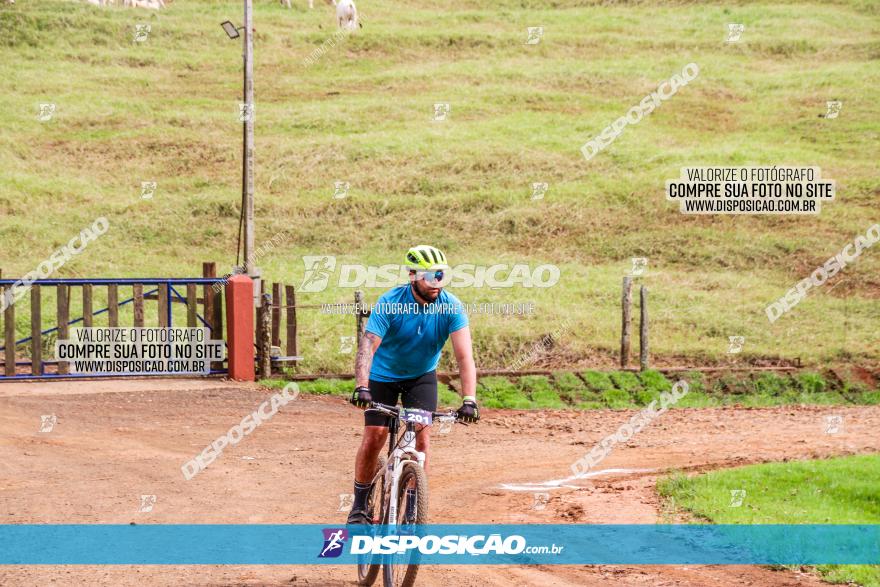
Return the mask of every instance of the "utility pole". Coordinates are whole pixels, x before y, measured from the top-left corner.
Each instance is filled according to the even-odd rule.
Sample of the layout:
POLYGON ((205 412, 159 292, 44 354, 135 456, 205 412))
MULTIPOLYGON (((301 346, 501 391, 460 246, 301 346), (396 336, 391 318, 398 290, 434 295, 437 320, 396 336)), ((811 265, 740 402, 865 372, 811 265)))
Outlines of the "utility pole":
POLYGON ((242 207, 244 218, 244 270, 254 281, 254 300, 256 305, 260 291, 260 273, 253 258, 255 241, 254 228, 254 123, 255 113, 253 79, 253 31, 252 0, 244 0, 244 92, 245 114, 243 124, 243 167, 242 190, 242 207))

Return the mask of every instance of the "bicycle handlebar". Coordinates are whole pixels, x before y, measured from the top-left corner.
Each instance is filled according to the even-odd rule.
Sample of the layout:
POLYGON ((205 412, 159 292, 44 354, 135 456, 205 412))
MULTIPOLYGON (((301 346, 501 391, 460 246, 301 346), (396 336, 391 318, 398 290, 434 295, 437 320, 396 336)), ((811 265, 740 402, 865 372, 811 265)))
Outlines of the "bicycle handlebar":
MULTIPOLYGON (((384 404, 377 402, 370 402, 368 409, 374 409, 387 414, 387 415, 399 418, 401 413, 401 407, 384 404)), ((432 416, 432 419, 437 418, 452 418, 455 422, 459 421, 456 412, 451 411, 449 412, 431 412, 432 416)))

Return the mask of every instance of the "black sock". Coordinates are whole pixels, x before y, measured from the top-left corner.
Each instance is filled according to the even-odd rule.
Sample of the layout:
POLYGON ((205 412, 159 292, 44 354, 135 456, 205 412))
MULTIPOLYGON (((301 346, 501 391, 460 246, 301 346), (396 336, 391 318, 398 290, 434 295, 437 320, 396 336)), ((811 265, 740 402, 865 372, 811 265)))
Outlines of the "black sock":
POLYGON ((361 510, 366 510, 366 503, 371 485, 370 483, 363 484, 355 481, 354 486, 354 496, 352 508, 352 511, 361 510))

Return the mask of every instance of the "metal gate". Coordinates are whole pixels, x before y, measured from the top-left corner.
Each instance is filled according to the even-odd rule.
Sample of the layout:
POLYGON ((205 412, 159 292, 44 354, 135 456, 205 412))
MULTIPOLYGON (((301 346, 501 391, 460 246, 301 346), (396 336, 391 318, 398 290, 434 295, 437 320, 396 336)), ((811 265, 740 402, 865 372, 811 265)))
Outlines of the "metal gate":
MULTIPOLYGON (((0 294, 6 294, 5 309, 2 313, 3 331, 3 370, 0 374, 0 381, 69 378, 82 378, 132 376, 150 376, 142 373, 103 374, 70 374, 67 363, 48 358, 56 339, 67 339, 70 327, 76 325, 84 327, 101 326, 118 327, 122 321, 136 327, 170 327, 174 325, 209 328, 213 340, 224 339, 223 316, 223 288, 226 278, 205 277, 201 278, 49 279, 36 280, 28 285, 12 279, 0 279, 0 294), (71 307, 81 307, 79 317, 71 318, 71 307), (44 309, 54 307, 54 313, 45 313, 44 309), (16 299, 10 299, 14 291, 16 299)), ((212 363, 210 374, 226 374, 226 360, 212 363)), ((205 264, 207 274, 213 274, 212 264, 205 264)))

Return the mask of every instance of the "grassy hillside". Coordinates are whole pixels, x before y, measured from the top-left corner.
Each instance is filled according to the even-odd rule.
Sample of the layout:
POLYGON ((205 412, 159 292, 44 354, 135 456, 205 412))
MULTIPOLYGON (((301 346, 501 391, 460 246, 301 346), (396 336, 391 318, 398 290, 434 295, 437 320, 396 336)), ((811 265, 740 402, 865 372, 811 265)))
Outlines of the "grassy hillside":
MULTIPOLYGON (((397 264, 408 245, 427 241, 445 249, 452 263, 559 265, 562 279, 554 289, 455 289, 464 301, 535 301, 533 317, 473 316, 477 357, 480 367, 505 367, 567 318, 572 324, 537 362, 570 366, 609 365, 618 343, 620 281, 634 257, 647 257, 653 323, 652 349, 661 363, 746 361, 760 357, 801 357, 809 364, 877 361, 880 249, 873 248, 771 326, 763 309, 879 219, 880 107, 872 94, 880 81, 880 7, 870 0, 791 2, 630 2, 441 0, 429 3, 377 0, 359 2, 364 27, 308 66, 303 61, 335 33, 331 8, 295 0, 291 11, 270 0, 257 0, 255 41, 257 244, 283 230, 292 238, 258 262, 267 278, 299 285, 304 276, 303 255, 337 255, 339 263, 397 264), (815 217, 684 216, 664 198, 664 180, 677 176, 682 165, 816 165, 838 182, 838 198, 815 217), (578 149, 689 61, 699 63, 700 75, 588 163, 578 149), (746 24, 740 43, 725 44, 727 22, 746 24), (524 45, 527 26, 544 26, 544 38, 539 45, 524 45), (434 102, 451 103, 449 121, 431 121, 434 102), (819 118, 832 98, 844 101, 839 119, 819 118), (730 335, 746 336, 742 355, 726 355, 730 335), (350 181, 349 197, 333 200, 333 181, 350 181), (531 182, 549 182, 544 200, 531 200, 531 182)), ((240 185, 241 47, 219 28, 221 20, 241 21, 241 3, 178 0, 160 13, 49 0, 20 0, 14 6, 0 5, 0 74, 6 86, 0 97, 0 262, 5 277, 23 275, 101 214, 109 219, 111 231, 59 271, 64 276, 197 276, 202 261, 214 260, 227 272, 235 261, 240 185), (37 121, 38 104, 56 103, 53 121, 37 121), (152 25, 147 42, 132 42, 136 23, 152 25), (153 199, 140 199, 141 181, 159 183, 153 199)), ((349 369, 354 355, 338 352, 339 336, 353 333, 353 319, 310 312, 300 317, 304 371, 349 369)), ((351 301, 351 289, 334 288, 298 297, 304 303, 351 301)), ((383 289, 367 289, 367 301, 375 301, 383 289)))

